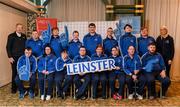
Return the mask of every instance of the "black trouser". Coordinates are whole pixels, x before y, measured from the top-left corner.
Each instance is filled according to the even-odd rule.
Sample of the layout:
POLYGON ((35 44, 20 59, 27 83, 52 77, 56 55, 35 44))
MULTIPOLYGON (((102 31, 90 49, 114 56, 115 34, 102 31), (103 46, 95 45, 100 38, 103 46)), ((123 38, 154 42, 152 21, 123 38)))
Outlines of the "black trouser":
POLYGON ((15 62, 11 63, 12 73, 12 85, 11 90, 12 92, 16 92, 17 90, 17 88, 15 80, 17 73, 17 64, 18 58, 21 56, 13 56, 14 61, 15 62))
POLYGON ((167 78, 168 76, 170 79, 170 72, 171 64, 168 64, 168 61, 165 61, 166 71, 167 78))

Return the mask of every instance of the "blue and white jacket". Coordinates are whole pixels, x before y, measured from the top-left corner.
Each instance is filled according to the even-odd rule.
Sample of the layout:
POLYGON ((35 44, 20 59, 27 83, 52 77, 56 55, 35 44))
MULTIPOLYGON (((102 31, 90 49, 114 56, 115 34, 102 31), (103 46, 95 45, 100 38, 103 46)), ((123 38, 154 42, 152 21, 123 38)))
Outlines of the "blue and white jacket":
POLYGON ((140 72, 141 68, 141 62, 140 57, 136 54, 135 53, 132 59, 129 55, 127 55, 125 56, 123 61, 123 65, 124 71, 127 75, 134 74, 134 70, 139 70, 140 72))
POLYGON ((51 73, 56 71, 55 62, 56 64, 56 56, 52 54, 48 55, 44 57, 45 56, 40 57, 39 61, 38 62, 38 71, 41 72, 44 70, 49 71, 47 72, 51 73))

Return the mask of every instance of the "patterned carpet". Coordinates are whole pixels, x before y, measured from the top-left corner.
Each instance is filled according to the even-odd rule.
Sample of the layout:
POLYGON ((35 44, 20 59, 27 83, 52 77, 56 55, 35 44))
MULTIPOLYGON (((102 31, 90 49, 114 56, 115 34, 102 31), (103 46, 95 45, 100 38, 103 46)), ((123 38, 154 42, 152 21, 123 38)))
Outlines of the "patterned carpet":
POLYGON ((31 101, 27 95, 24 99, 25 100, 19 100, 18 98, 18 94, 10 94, 10 85, 5 86, 1 88, 0 89, 0 106, 180 106, 180 82, 172 82, 168 92, 168 98, 164 99, 160 99, 150 100, 145 99, 140 101, 141 100, 129 100, 125 99, 121 101, 114 100, 110 98, 105 100, 100 99, 96 100, 90 100, 92 99, 84 100, 79 100, 77 101, 71 98, 70 97, 65 100, 61 100, 56 98, 54 98, 49 101, 41 101, 39 97, 37 96, 32 100, 31 101))

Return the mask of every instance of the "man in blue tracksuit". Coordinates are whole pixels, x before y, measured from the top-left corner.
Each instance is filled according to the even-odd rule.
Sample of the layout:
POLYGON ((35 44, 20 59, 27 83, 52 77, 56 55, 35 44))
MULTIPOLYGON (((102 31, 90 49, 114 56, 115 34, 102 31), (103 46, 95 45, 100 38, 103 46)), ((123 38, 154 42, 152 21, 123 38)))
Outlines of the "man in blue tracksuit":
POLYGON ((146 53, 147 51, 148 53, 148 44, 149 44, 154 42, 155 44, 155 39, 153 37, 149 36, 148 35, 148 28, 147 27, 143 27, 142 29, 141 27, 141 38, 140 36, 137 40, 138 44, 138 53, 140 57, 146 53))
POLYGON ((88 27, 89 27, 89 33, 84 36, 83 40, 83 44, 85 47, 87 51, 87 55, 90 56, 95 53, 97 52, 95 52, 97 45, 101 45, 102 43, 102 39, 101 35, 96 33, 95 31, 96 27, 94 23, 90 23, 88 27))
POLYGON ((70 86, 72 82, 72 76, 68 75, 67 74, 66 68, 66 64, 71 63, 72 63, 72 61, 69 57, 67 51, 68 50, 63 50, 61 53, 61 57, 57 58, 56 63, 56 67, 55 78, 56 88, 57 86, 58 97, 62 98, 63 99, 65 98, 65 94, 70 86))
POLYGON ((19 76, 22 74, 20 74, 20 70, 23 66, 27 66, 25 67, 29 66, 28 64, 30 64, 30 72, 29 81, 30 82, 29 87, 30 85, 29 92, 29 96, 31 99, 34 98, 34 92, 36 80, 36 75, 37 63, 36 59, 32 54, 32 49, 30 47, 26 47, 24 52, 25 54, 20 57, 17 63, 17 68, 18 74, 15 79, 15 81, 18 87, 19 91, 19 98, 22 99, 23 99, 26 91, 25 91, 24 87, 23 82, 20 78, 19 76), (28 61, 30 62, 25 62, 28 61))
POLYGON ((162 92, 162 97, 165 98, 166 93, 170 84, 170 80, 166 75, 166 70, 164 61, 162 57, 159 53, 156 52, 156 47, 154 43, 152 43, 148 45, 148 49, 149 51, 142 56, 142 65, 144 73, 145 76, 147 80, 147 84, 149 96, 150 99, 154 99, 156 93, 155 88, 155 81, 156 79, 160 81, 161 82, 162 92))
POLYGON ((128 24, 127 23, 124 27, 125 34, 121 36, 119 40, 121 41, 119 41, 120 49, 122 56, 124 56, 128 54, 128 52, 127 51, 129 46, 131 45, 135 47, 135 49, 137 44, 136 43, 136 37, 135 36, 131 34, 132 30, 132 26, 128 24))
POLYGON ((113 37, 113 30, 110 26, 107 30, 107 36, 103 41, 103 43, 104 51, 107 56, 111 56, 111 50, 112 48, 117 46, 118 48, 118 43, 113 37))
POLYGON ((122 66, 123 59, 120 55, 119 57, 118 47, 113 47, 112 49, 112 53, 111 51, 112 55, 108 58, 111 58, 115 60, 115 63, 116 69, 115 69, 111 71, 110 70, 109 77, 109 83, 111 91, 111 97, 112 97, 116 100, 121 100, 123 98, 124 94, 123 95, 124 91, 125 79, 126 76, 123 70, 123 64, 122 66), (115 80, 118 79, 119 84, 119 88, 117 94, 115 91, 115 80))
POLYGON ((28 40, 26 42, 26 47, 31 47, 32 49, 32 54, 37 58, 39 58, 43 53, 43 44, 42 40, 39 39, 39 36, 37 31, 33 31, 32 33, 32 37, 28 40))
POLYGON ((45 96, 46 96, 46 100, 50 100, 51 98, 53 86, 54 78, 54 72, 56 71, 55 64, 56 60, 56 56, 52 54, 52 48, 48 45, 46 45, 44 49, 44 55, 41 57, 40 58, 38 62, 38 78, 40 90, 41 100, 45 100, 45 96), (43 85, 47 83, 44 83, 46 79, 48 83, 47 93, 44 92, 44 88, 47 86, 43 85))
MULTIPOLYGON (((101 82, 102 90, 102 99, 106 99, 106 91, 107 77, 107 72, 105 71, 101 71, 103 72, 98 72, 92 73, 92 82, 93 94, 92 98, 93 96, 93 99, 96 99, 97 97, 97 90, 99 82, 101 82)), ((107 57, 104 53, 102 45, 98 45, 96 48, 96 53, 91 56, 91 59, 92 61, 97 60, 107 59, 107 57)))
POLYGON ((146 81, 144 80, 146 80, 141 71, 140 72, 141 68, 141 63, 140 58, 135 52, 135 47, 133 46, 129 46, 128 49, 128 56, 127 54, 124 58, 124 72, 125 72, 127 76, 126 77, 126 82, 128 87, 129 93, 128 99, 133 99, 133 97, 136 97, 141 100, 142 98, 143 100, 143 92, 146 81), (138 87, 138 88, 136 92, 135 93, 135 89, 133 89, 133 86, 136 86, 137 83, 138 87))
POLYGON ((72 59, 76 56, 79 55, 79 49, 82 45, 82 44, 79 39, 79 32, 78 31, 74 31, 73 33, 73 37, 72 41, 69 42, 68 49, 68 53, 70 58, 72 59))
POLYGON ((59 30, 56 26, 56 28, 52 28, 52 36, 50 42, 50 46, 51 46, 56 57, 60 57, 60 54, 63 49, 62 45, 59 38, 60 38, 59 35, 59 30))
MULTIPOLYGON (((90 82, 90 74, 76 74, 75 76, 74 74, 74 78, 73 81, 75 85, 76 89, 76 93, 75 97, 78 101, 78 99, 82 99, 82 100, 86 99, 86 97, 85 93, 90 82), (82 83, 81 79, 85 79, 84 80, 82 83)), ((81 46, 79 52, 80 55, 75 56, 73 60, 73 63, 82 62, 90 61, 91 60, 89 56, 87 55, 86 54, 86 48, 83 46, 81 46)))

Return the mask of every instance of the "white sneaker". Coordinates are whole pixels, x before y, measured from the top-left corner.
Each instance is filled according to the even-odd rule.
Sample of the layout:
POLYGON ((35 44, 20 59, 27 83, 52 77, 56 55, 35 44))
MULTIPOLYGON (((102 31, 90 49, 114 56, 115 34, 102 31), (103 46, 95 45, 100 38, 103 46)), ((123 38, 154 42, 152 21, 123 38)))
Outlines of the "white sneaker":
POLYGON ((50 100, 52 98, 50 97, 52 96, 48 95, 46 96, 46 100, 50 100))
POLYGON ((128 99, 131 100, 133 99, 134 93, 130 94, 129 93, 128 99))
POLYGON ((135 95, 137 95, 137 99, 142 100, 143 100, 143 96, 142 96, 138 94, 135 95))
POLYGON ((44 95, 41 95, 41 100, 44 100, 44 95))

